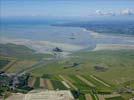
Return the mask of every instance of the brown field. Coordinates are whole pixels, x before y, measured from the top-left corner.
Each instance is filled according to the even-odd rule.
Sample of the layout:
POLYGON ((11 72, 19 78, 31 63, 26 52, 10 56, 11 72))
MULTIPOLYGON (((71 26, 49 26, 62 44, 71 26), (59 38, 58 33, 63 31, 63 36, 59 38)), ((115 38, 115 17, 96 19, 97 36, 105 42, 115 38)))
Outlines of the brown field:
POLYGON ((102 95, 97 95, 99 99, 100 100, 105 100, 104 96, 102 95))
POLYGON ((46 80, 47 85, 49 90, 53 90, 54 89, 52 84, 50 80, 46 80))
POLYGON ((42 78, 40 78, 40 86, 41 88, 45 88, 44 79, 42 78))
POLYGON ((44 80, 44 88, 47 89, 48 89, 47 80, 44 80))
MULTIPOLYGON (((20 93, 13 93, 10 97, 5 99, 6 100, 23 100, 24 96, 24 94, 20 93)), ((2 100, 3 100, 3 99, 2 98, 2 100)))
POLYGON ((89 94, 85 94, 85 96, 86 100, 93 100, 91 95, 89 94))

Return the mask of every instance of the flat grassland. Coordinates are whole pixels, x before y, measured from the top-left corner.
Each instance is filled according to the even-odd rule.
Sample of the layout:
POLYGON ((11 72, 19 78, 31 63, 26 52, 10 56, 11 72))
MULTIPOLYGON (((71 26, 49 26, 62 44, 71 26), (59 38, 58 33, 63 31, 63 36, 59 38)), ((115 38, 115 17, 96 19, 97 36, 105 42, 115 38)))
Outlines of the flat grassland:
POLYGON ((13 65, 16 61, 16 59, 14 58, 2 56, 0 54, 0 69, 1 71, 5 71, 13 65))
POLYGON ((5 59, 0 59, 0 69, 4 69, 2 68, 4 67, 10 63, 10 61, 5 59))
POLYGON ((11 73, 15 73, 27 68, 28 68, 36 63, 38 61, 32 60, 17 60, 19 61, 15 61, 17 62, 13 64, 7 71, 7 72, 11 73))
MULTIPOLYGON (((133 63, 134 55, 134 51, 132 50, 100 50, 102 51, 83 52, 83 51, 72 54, 70 58, 68 58, 61 60, 60 61, 51 63, 52 64, 45 65, 39 68, 32 70, 31 73, 33 76, 37 76, 40 77, 44 74, 49 74, 57 76, 61 75, 67 77, 68 77, 69 80, 68 81, 76 87, 76 88, 88 93, 90 92, 90 93, 94 98, 98 98, 97 97, 96 95, 92 95, 92 92, 93 91, 94 91, 91 86, 88 85, 90 81, 95 87, 95 91, 102 93, 111 93, 123 87, 129 86, 130 88, 134 88, 134 78, 133 80, 134 74, 134 69, 133 71, 134 65, 134 61, 133 63), (83 79, 78 77, 78 75, 79 75, 85 79, 83 79), (88 90, 87 92, 87 89, 90 89, 88 90), (90 90, 92 90, 92 91, 89 91, 90 90), (86 78, 86 82, 85 80, 86 78)), ((127 99, 133 96, 130 94, 122 94, 122 98, 123 96, 126 100, 127 99)))
POLYGON ((133 80, 134 74, 133 75, 134 71, 133 69, 134 65, 133 58, 134 60, 134 51, 128 50, 119 50, 115 51, 102 51, 84 52, 79 52, 72 55, 73 57, 65 59, 61 61, 56 62, 43 66, 38 69, 38 68, 32 71, 32 74, 36 76, 41 76, 44 74, 81 74, 88 75, 89 73, 98 77, 112 84, 117 84, 117 85, 125 82, 131 80, 133 80), (101 69, 96 69, 95 66, 99 66, 100 68, 101 69), (74 63, 77 63, 77 66, 73 66, 74 63))
POLYGON ((22 71, 26 69, 26 70, 31 67, 35 64, 39 62, 40 61, 45 58, 48 59, 46 58, 51 58, 52 56, 51 54, 47 54, 37 53, 33 50, 23 45, 18 45, 10 43, 6 44, 0 44, 0 71, 5 71, 9 73, 17 73, 22 71))
MULTIPOLYGON (((108 94, 113 93, 113 92, 118 90, 119 88, 128 86, 132 88, 134 88, 134 78, 133 80, 134 74, 134 69, 133 71, 134 65, 134 61, 133 63, 134 55, 134 51, 132 50, 102 50, 100 51, 89 51, 91 52, 85 51, 80 51, 73 54, 68 58, 67 58, 60 60, 55 61, 51 63, 46 64, 42 64, 38 66, 30 72, 33 77, 35 77, 35 79, 33 83, 31 80, 31 85, 35 88, 40 88, 42 87, 50 89, 61 89, 78 90, 82 93, 80 97, 83 98, 79 100, 85 100, 84 94, 89 94, 92 96, 93 100, 98 100, 98 96, 97 93, 108 94), (68 85, 66 88, 66 85, 62 83, 63 81, 68 85)), ((18 59, 17 62, 12 65, 7 71, 8 72, 17 72, 27 68, 40 61, 33 59, 18 59)), ((133 96, 130 94, 122 94, 121 96, 127 99, 133 96)), ((111 99, 113 98, 109 99, 107 100, 113 100, 111 99)), ((116 98, 120 98, 122 97, 118 97, 116 98)))

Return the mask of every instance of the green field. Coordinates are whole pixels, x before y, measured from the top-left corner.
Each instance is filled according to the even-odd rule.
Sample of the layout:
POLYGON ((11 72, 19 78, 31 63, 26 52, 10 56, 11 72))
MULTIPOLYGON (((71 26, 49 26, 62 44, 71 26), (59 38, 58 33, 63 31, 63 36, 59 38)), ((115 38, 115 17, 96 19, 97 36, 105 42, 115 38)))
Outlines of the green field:
POLYGON ((134 70, 133 71, 134 61, 133 63, 134 55, 134 51, 131 51, 124 50, 120 51, 103 51, 89 52, 85 52, 75 53, 73 58, 65 59, 65 60, 53 63, 50 64, 45 66, 45 67, 43 66, 39 69, 38 70, 36 69, 32 71, 32 73, 33 75, 42 76, 42 74, 77 74, 81 74, 81 73, 86 75, 89 74, 89 73, 101 78, 102 79, 105 81, 110 82, 108 83, 119 85, 117 84, 123 83, 130 80, 133 80, 134 74, 133 76, 134 70), (103 66, 107 68, 107 70, 105 71, 101 71, 95 70, 94 66, 103 66), (70 67, 71 62, 72 63, 79 63, 79 66, 75 67, 70 67), (78 57, 75 57, 76 56, 78 57), (53 70, 55 71, 52 71, 53 70))
POLYGON ((28 59, 33 60, 38 60, 38 61, 44 58, 48 58, 53 56, 50 54, 48 54, 36 53, 36 51, 23 45, 18 45, 10 43, 7 44, 0 44, 0 56, 11 57, 12 58, 16 58, 20 60, 30 60, 28 59))
POLYGON ((121 97, 113 97, 111 98, 106 98, 106 100, 125 100, 121 97))
POLYGON ((0 69, 1 69, 7 65, 10 61, 9 60, 1 59, 0 60, 0 69))
POLYGON ((68 77, 70 78, 74 81, 72 83, 77 87, 78 87, 79 90, 88 90, 90 87, 86 84, 77 78, 76 76, 72 75, 68 77))
MULTIPOLYGON (((43 59, 43 63, 39 64, 38 64, 42 59, 51 57, 53 56, 48 55, 34 54, 34 51, 23 46, 22 49, 27 51, 28 55, 24 54, 24 51, 22 51, 16 52, 20 46, 11 44, 8 44, 11 49, 12 47, 12 49, 9 53, 9 56, 3 55, 4 54, 4 50, 10 49, 5 46, 2 50, 1 56, 0 61, 1 66, 2 70, 11 60, 13 58, 15 62, 12 64, 10 66, 6 71, 12 73, 23 72, 23 70, 27 70, 27 69, 31 68, 31 66, 35 67, 34 69, 30 70, 30 72, 33 77, 37 77, 35 82, 34 84, 34 88, 40 88, 40 78, 42 78, 45 80, 49 80, 55 90, 58 89, 62 90, 67 89, 62 83, 62 81, 65 81, 58 76, 61 75, 67 79, 73 85, 80 91, 80 96, 81 100, 84 100, 84 93, 88 94, 88 93, 92 95, 93 100, 98 100, 97 93, 100 94, 110 94, 114 92, 118 91, 123 88, 130 87, 128 88, 134 89, 134 78, 133 80, 134 74, 133 75, 134 71, 133 69, 134 65, 134 60, 133 62, 134 56, 134 51, 130 50, 118 50, 112 51, 108 50, 98 51, 82 51, 76 52, 70 55, 71 57, 58 60, 59 61, 53 61, 50 63, 46 64, 46 63, 43 59), (77 75, 81 76, 82 77, 90 83, 94 85, 94 87, 90 86, 87 82, 82 81, 77 75)), ((129 93, 122 93, 121 96, 126 99, 133 97, 133 94, 129 93)), ((70 86, 70 90, 76 90, 70 86)), ((111 99, 109 100, 113 100, 115 99, 111 99)))
POLYGON ((62 81, 53 80, 51 81, 55 90, 58 90, 56 89, 61 90, 67 90, 67 88, 60 82, 62 81))
POLYGON ((45 54, 37 53, 33 50, 23 45, 18 45, 9 43, 7 44, 0 44, 0 69, 5 69, 3 70, 9 73, 15 73, 20 72, 27 69, 40 61, 48 58, 50 58, 53 56, 50 54, 45 54), (6 66, 7 65, 9 66, 6 66))
POLYGON ((37 77, 35 83, 34 84, 34 88, 38 89, 40 86, 40 79, 41 78, 37 77))
POLYGON ((18 72, 22 70, 26 69, 37 63, 37 61, 35 60, 18 60, 12 65, 11 66, 11 67, 6 70, 7 72, 12 73, 18 72))
POLYGON ((104 94, 108 94, 111 93, 114 88, 113 89, 113 85, 112 87, 108 87, 101 83, 90 77, 90 75, 85 75, 87 76, 83 76, 83 77, 91 82, 95 85, 96 90, 100 93, 104 94))
MULTIPOLYGON (((89 88, 84 84, 86 83, 82 83, 74 76, 72 75, 81 75, 85 78, 91 82, 96 85, 96 90, 101 93, 110 93, 117 90, 122 87, 126 87, 125 86, 121 84, 128 84, 128 82, 132 89, 133 87, 133 82, 134 72, 133 68, 134 64, 133 60, 134 58, 134 51, 130 50, 118 50, 116 51, 102 51, 84 52, 78 52, 74 54, 71 55, 74 57, 64 59, 60 61, 51 63, 52 64, 45 65, 39 68, 32 71, 32 75, 37 76, 41 76, 44 74, 48 74, 57 75, 61 74, 62 75, 66 75, 73 80, 77 81, 77 82, 73 84, 75 85, 81 89, 84 89, 89 88), (98 79, 103 81, 111 86, 110 88, 105 86, 101 83, 91 78, 90 75, 93 75, 98 78, 98 79), (78 66, 72 67, 71 65, 74 63, 78 63, 78 66), (95 66, 101 66, 99 70, 95 68, 95 66), (107 69, 105 70, 101 70, 103 67, 107 69), (74 77, 69 77, 70 75, 74 77)), ((129 96, 127 95, 128 98, 132 96, 132 94, 129 94, 129 96)))

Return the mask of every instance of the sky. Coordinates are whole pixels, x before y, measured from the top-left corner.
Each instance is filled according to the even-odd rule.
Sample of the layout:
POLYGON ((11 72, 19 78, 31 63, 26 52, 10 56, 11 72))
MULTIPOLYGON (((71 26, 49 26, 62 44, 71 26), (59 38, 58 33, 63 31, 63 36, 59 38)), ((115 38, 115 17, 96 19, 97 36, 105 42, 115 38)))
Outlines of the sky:
POLYGON ((33 17, 37 18, 44 17, 49 18, 53 17, 64 18, 68 17, 72 18, 79 17, 79 18, 83 17, 86 18, 91 17, 114 16, 127 16, 128 18, 134 15, 134 0, 0 0, 0 16, 1 18, 16 17, 33 17))

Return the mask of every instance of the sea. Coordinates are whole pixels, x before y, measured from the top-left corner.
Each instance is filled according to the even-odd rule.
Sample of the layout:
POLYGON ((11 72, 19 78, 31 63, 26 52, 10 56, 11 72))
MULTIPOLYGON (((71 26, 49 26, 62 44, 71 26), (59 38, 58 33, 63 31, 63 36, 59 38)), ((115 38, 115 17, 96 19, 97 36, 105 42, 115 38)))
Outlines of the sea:
MULTIPOLYGON (((48 41, 52 43, 60 43, 64 44, 80 46, 84 48, 88 48, 93 49, 98 44, 121 44, 130 45, 134 45, 134 35, 131 35, 128 33, 123 32, 123 36, 122 34, 113 34, 107 33, 106 35, 107 30, 103 35, 103 31, 100 32, 95 30, 95 25, 94 23, 92 28, 89 21, 89 23, 86 27, 84 26, 82 28, 82 21, 79 27, 79 23, 77 26, 67 25, 65 25, 66 21, 29 21, 25 20, 19 21, 8 20, 6 21, 1 21, 0 26, 0 40, 2 40, 1 43, 3 43, 3 41, 17 39, 18 41, 19 39, 21 40, 40 41, 48 41), (57 24, 61 23, 60 24, 60 25, 57 24), (91 27, 91 31, 90 28, 90 26, 91 27)), ((133 29, 134 23, 132 24, 131 22, 132 26, 130 29, 130 24, 128 24, 129 30, 131 33, 132 34, 131 28, 132 29, 133 29)), ((102 22, 101 21, 99 25, 101 25, 102 22)), ((123 31, 121 29, 121 27, 119 31, 123 31)), ((121 26, 118 23, 119 27, 121 26)), ((127 27, 127 25, 124 26, 127 27)), ((98 30, 98 25, 97 28, 98 30)), ((85 25, 87 24, 83 24, 85 25)), ((99 30, 101 30, 100 28, 99 30)), ((11 41, 7 41, 9 42, 11 41)))

